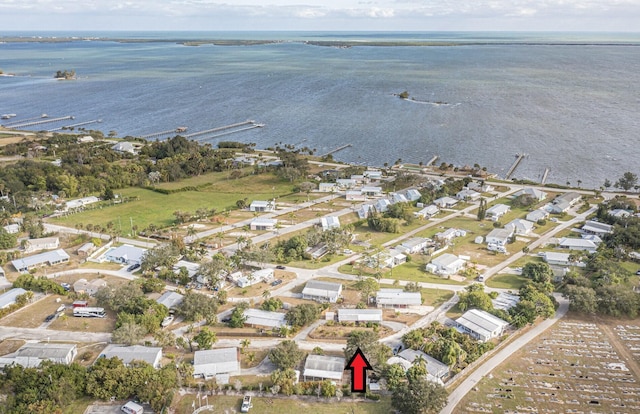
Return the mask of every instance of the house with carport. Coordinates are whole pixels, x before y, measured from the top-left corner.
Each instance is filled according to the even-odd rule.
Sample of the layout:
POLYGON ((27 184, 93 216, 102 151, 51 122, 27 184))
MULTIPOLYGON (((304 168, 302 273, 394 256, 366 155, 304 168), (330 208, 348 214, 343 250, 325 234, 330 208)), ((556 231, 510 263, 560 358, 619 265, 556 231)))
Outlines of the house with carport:
POLYGON ((313 381, 319 381, 328 380, 336 382, 338 384, 342 384, 345 373, 345 358, 341 357, 330 356, 309 354, 305 362, 302 376, 304 382, 313 381))
POLYGON ((376 294, 376 304, 378 308, 389 308, 404 309, 422 305, 422 298, 420 292, 407 292, 401 289, 389 289, 385 288, 379 290, 376 294))
POLYGON ((228 348, 222 348, 207 350, 199 350, 194 352, 193 365, 193 376, 197 378, 200 377, 206 380, 216 377, 216 383, 228 383, 229 376, 240 375, 240 364, 238 356, 238 351, 236 347, 230 347, 228 348), (224 381, 220 382, 219 379, 224 381))
POLYGON ((509 323, 485 311, 477 309, 471 309, 456 320, 456 329, 461 332, 469 335, 473 338, 481 342, 486 342, 491 339, 501 336, 509 323))

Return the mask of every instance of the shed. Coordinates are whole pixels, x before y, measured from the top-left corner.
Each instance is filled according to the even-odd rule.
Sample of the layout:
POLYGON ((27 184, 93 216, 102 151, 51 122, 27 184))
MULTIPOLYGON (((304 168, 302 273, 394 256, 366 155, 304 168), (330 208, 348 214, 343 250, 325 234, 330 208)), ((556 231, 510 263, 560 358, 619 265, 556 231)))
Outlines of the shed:
POLYGON ((370 322, 381 323, 383 319, 382 318, 382 309, 338 309, 338 322, 370 322))

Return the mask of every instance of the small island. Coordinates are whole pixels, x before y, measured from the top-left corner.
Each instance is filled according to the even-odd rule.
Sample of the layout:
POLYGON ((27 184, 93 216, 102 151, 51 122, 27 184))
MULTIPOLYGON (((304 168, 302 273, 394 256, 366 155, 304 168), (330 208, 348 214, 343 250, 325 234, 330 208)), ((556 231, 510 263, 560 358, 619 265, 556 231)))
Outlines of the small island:
POLYGON ((58 70, 55 75, 54 77, 57 79, 69 80, 76 79, 76 75, 75 70, 69 70, 71 71, 66 70, 62 71, 58 70))
MULTIPOLYGON (((412 102, 416 103, 433 105, 438 106, 442 105, 447 106, 451 105, 450 104, 450 103, 442 101, 430 101, 418 100, 413 97, 410 96, 409 92, 405 90, 405 91, 402 92, 398 94, 393 94, 393 95, 398 97, 403 100, 412 102)), ((453 105, 457 107, 458 104, 453 105)))

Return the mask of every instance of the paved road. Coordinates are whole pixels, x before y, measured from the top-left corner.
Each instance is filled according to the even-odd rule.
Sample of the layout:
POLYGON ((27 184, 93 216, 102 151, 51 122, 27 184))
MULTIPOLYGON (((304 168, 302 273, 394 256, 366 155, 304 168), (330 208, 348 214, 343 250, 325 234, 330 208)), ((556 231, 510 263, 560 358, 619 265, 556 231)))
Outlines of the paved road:
POLYGON ((62 331, 34 328, 28 328, 8 327, 0 326, 0 340, 11 339, 36 340, 41 341, 48 341, 87 342, 85 343, 102 342, 109 342, 111 337, 111 333, 96 333, 88 332, 62 331))
POLYGON ((447 414, 454 413, 456 407, 465 395, 469 392, 487 375, 500 364, 539 335, 552 326, 561 318, 565 315, 568 309, 569 301, 556 294, 556 298, 560 304, 555 316, 540 323, 524 334, 517 338, 477 368, 461 383, 449 394, 448 403, 439 414, 447 414))

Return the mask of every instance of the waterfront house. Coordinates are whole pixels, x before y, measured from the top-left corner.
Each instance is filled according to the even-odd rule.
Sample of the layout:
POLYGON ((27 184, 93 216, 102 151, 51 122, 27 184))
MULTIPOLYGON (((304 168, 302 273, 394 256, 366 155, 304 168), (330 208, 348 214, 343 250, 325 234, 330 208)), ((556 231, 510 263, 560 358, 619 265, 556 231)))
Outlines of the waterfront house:
POLYGON ((370 180, 380 180, 382 177, 382 172, 379 170, 373 170, 367 169, 369 170, 364 171, 363 175, 370 180))
POLYGON ((520 190, 513 195, 515 198, 526 195, 530 197, 539 202, 542 201, 547 198, 547 193, 538 189, 530 187, 528 187, 521 190, 520 190))
POLYGON ((552 204, 550 207, 550 212, 558 214, 562 213, 567 211, 581 200, 582 195, 576 192, 569 192, 559 196, 554 199, 552 204))
POLYGON ((591 234, 601 236, 613 233, 613 226, 605 223, 596 222, 588 219, 582 227, 582 231, 587 234, 591 234))
POLYGON ((130 142, 122 141, 124 142, 119 142, 112 146, 111 149, 117 152, 124 153, 136 154, 136 150, 133 144, 130 142))

